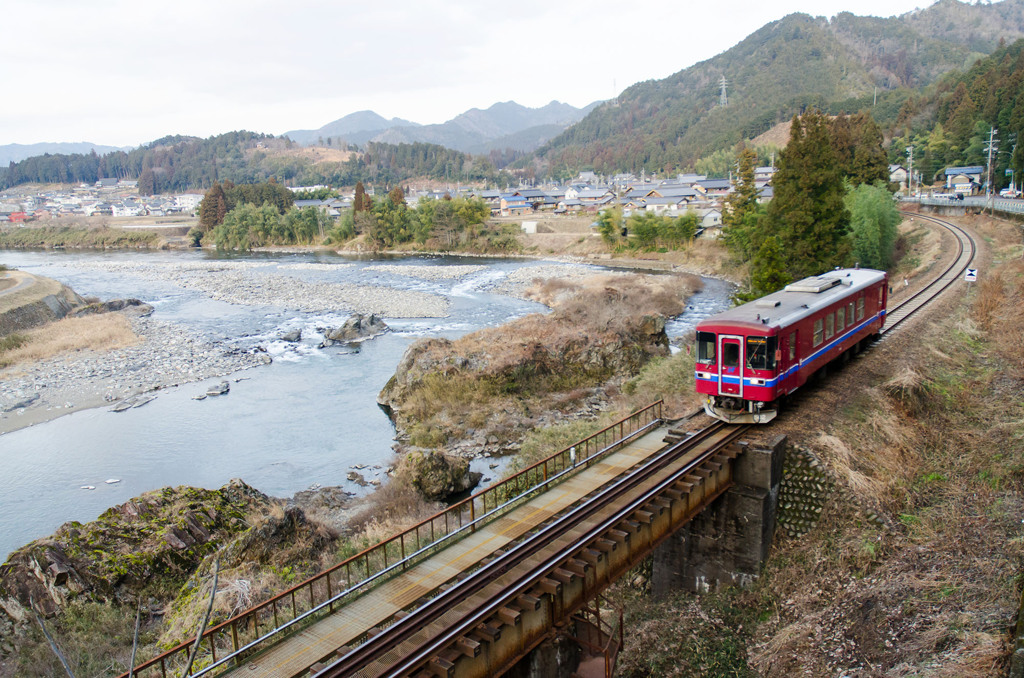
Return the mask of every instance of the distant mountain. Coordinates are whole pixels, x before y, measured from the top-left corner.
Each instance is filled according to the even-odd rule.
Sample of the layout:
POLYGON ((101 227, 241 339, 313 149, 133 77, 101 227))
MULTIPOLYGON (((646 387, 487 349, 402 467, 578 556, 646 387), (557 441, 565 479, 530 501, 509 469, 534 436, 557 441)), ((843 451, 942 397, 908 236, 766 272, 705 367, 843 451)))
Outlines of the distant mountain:
POLYGON ((766 25, 723 53, 661 80, 638 83, 601 106, 537 151, 539 168, 567 166, 605 173, 624 170, 677 171, 694 166, 696 160, 754 137, 811 105, 833 113, 871 109, 876 119, 895 118, 903 103, 916 91, 950 70, 962 69, 996 49, 1001 39, 1010 42, 1024 36, 1024 0, 1005 0, 990 4, 966 4, 953 0, 941 0, 926 9, 891 18, 860 17, 844 12, 831 20, 797 13, 766 25), (721 105, 722 78, 726 83, 727 104, 721 105))
POLYGON ((397 127, 415 127, 419 124, 397 118, 389 120, 372 111, 366 110, 350 114, 327 124, 316 130, 293 130, 283 134, 299 144, 306 145, 316 144, 322 139, 343 139, 350 143, 361 144, 387 129, 397 127))
POLYGON ((0 145, 0 166, 6 166, 11 162, 17 162, 30 157, 48 154, 88 154, 94 150, 99 155, 118 150, 128 151, 133 147, 118 147, 94 144, 88 142, 68 143, 55 143, 15 144, 0 145))
POLYGON ((348 115, 317 130, 299 130, 286 133, 293 141, 309 145, 330 138, 335 142, 340 141, 361 145, 369 141, 394 144, 423 142, 438 145, 468 153, 485 153, 495 148, 531 152, 556 134, 583 118, 598 104, 593 104, 581 109, 554 100, 542 108, 529 108, 510 101, 497 103, 484 110, 477 108, 469 110, 442 124, 420 125, 399 119, 387 120, 372 111, 365 111, 348 115))

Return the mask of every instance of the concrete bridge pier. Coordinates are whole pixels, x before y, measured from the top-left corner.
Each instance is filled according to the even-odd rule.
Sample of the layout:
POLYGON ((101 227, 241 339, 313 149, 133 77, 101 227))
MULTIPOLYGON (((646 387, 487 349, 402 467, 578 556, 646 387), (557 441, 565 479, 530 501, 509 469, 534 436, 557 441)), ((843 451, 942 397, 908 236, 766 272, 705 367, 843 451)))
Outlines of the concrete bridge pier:
POLYGON ((769 552, 775 528, 786 436, 779 436, 763 447, 740 443, 743 452, 734 461, 733 479, 735 484, 693 520, 684 526, 654 549, 651 593, 656 597, 681 589, 696 593, 702 593, 724 586, 748 586, 758 577, 769 552))

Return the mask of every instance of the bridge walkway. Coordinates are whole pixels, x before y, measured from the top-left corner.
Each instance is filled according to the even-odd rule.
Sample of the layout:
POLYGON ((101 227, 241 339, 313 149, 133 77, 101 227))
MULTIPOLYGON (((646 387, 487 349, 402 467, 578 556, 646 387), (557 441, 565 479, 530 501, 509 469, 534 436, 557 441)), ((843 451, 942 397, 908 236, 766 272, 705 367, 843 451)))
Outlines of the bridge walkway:
POLYGON ((664 448, 671 425, 663 424, 620 449, 582 469, 559 484, 497 519, 480 527, 476 531, 320 620, 253 657, 232 671, 253 678, 265 677, 300 676, 306 674, 313 664, 331 658, 336 650, 352 643, 369 629, 385 623, 401 611, 415 605, 417 601, 481 562, 591 493, 597 488, 664 448))

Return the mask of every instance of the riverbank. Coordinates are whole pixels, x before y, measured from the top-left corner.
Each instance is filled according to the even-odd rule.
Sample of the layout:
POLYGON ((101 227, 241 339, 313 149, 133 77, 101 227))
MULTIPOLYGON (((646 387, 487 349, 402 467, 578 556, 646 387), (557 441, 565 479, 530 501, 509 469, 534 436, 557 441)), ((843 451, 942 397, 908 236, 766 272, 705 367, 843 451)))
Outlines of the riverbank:
POLYGON ((242 352, 222 344, 211 343, 183 326, 147 317, 129 317, 132 330, 139 339, 139 344, 107 351, 79 350, 65 353, 46 360, 13 366, 0 370, 0 383, 4 384, 0 398, 0 435, 29 426, 46 422, 76 411, 115 404, 133 396, 194 382, 233 374, 271 361, 265 353, 242 352))

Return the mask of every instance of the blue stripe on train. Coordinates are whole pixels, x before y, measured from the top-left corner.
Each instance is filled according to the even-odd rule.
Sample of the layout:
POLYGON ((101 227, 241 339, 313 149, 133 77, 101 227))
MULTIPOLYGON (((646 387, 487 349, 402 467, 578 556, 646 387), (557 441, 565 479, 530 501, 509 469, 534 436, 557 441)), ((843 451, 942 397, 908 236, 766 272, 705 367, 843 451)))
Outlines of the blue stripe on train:
MULTIPOLYGON (((841 335, 814 353, 807 359, 803 360, 787 369, 784 373, 770 379, 764 379, 764 384, 755 384, 753 380, 762 378, 754 377, 744 377, 743 386, 770 388, 776 386, 778 382, 787 378, 796 372, 804 365, 817 359, 842 342, 876 320, 882 318, 886 315, 886 310, 882 311, 841 335)), ((721 381, 726 384, 740 385, 740 378, 733 376, 723 375, 721 381)), ((719 383, 718 375, 710 379, 700 377, 695 374, 695 381, 714 383, 719 383)))

